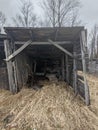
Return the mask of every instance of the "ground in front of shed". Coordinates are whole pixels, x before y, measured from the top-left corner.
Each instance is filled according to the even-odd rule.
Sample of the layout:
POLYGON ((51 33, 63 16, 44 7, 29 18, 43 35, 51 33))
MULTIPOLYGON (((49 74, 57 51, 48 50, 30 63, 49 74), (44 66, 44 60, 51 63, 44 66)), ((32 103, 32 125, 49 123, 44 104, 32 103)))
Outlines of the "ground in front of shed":
POLYGON ((44 81, 44 84, 42 80, 41 82, 40 80, 40 84, 42 83, 44 85, 41 89, 35 90, 31 88, 30 89, 26 88, 23 88, 18 94, 14 95, 13 95, 8 91, 4 90, 0 90, 0 130, 98 130, 98 78, 94 76, 90 75, 86 75, 89 83, 90 88, 91 104, 88 108, 79 97, 79 96, 75 97, 75 96, 72 89, 66 83, 62 82, 54 82, 44 81))

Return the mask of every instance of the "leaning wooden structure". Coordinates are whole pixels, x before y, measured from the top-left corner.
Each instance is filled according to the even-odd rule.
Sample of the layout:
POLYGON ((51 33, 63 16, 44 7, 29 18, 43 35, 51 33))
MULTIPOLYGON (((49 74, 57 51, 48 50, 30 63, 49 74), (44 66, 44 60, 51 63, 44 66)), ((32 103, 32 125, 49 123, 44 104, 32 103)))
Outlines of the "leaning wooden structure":
POLYGON ((8 75, 9 83, 9 88, 11 92, 16 93, 20 90, 22 86, 24 86, 27 80, 30 69, 35 73, 37 74, 48 73, 47 69, 48 70, 51 69, 51 73, 55 73, 60 79, 65 81, 73 87, 75 94, 80 94, 83 98, 86 103, 86 105, 90 105, 89 89, 86 78, 86 69, 87 44, 87 31, 83 28, 85 27, 72 27, 52 28, 32 28, 4 27, 5 31, 7 34, 8 39, 4 40, 4 45, 6 58, 5 60, 7 64, 8 75), (79 76, 78 73, 79 69, 83 71, 83 76, 79 76), (29 70, 27 66, 29 66, 29 70))

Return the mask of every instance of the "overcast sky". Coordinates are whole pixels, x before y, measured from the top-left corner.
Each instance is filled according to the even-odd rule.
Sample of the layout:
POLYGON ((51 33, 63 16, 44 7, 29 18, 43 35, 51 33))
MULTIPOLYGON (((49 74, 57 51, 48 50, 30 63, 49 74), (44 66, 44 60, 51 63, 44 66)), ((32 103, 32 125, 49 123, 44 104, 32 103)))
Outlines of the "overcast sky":
MULTIPOLYGON (((91 29, 96 22, 97 25, 98 21, 98 0, 81 0, 82 8, 81 6, 80 13, 80 17, 82 21, 86 27, 86 28, 91 29)), ((12 25, 11 21, 11 18, 18 12, 18 8, 19 4, 18 1, 20 0, 0 0, 0 10, 4 12, 7 17, 8 21, 6 22, 9 24, 11 23, 12 25)), ((35 13, 36 11, 38 15, 41 15, 41 10, 39 6, 38 6, 40 1, 42 0, 32 0, 32 1, 34 5, 35 13)))

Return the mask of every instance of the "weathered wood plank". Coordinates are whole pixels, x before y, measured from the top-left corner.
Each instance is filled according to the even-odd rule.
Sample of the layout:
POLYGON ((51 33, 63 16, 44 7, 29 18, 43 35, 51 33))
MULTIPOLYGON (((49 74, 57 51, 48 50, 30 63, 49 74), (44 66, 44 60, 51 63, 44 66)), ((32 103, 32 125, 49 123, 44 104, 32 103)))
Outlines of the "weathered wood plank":
POLYGON ((68 55, 65 55, 66 65, 66 80, 69 85, 69 73, 68 60, 68 55))
POLYGON ((8 79, 7 68, 5 67, 0 67, 0 88, 9 90, 8 79))
MULTIPOLYGON (((70 41, 63 41, 59 42, 58 41, 54 42, 54 43, 62 45, 71 45, 74 44, 70 41)), ((31 45, 51 45, 51 43, 47 42, 32 42, 31 45)), ((24 45, 24 42, 15 42, 15 45, 24 45)))
MULTIPOLYGON (((73 85, 75 93, 76 95, 78 93, 77 86, 77 62, 75 58, 73 60, 73 74, 74 72, 73 79, 73 85)), ((74 57, 76 57, 76 52, 74 52, 74 57)))
POLYGON ((84 51, 85 51, 86 40, 85 35, 85 31, 82 31, 81 33, 80 40, 81 48, 82 58, 83 72, 84 79, 85 85, 85 99, 86 105, 89 105, 90 104, 90 100, 89 87, 87 83, 86 76, 86 64, 84 51))
POLYGON ((14 80, 16 88, 15 89, 16 94, 18 91, 18 87, 17 74, 16 65, 16 61, 14 59, 13 64, 13 68, 14 80))
POLYGON ((55 43, 51 40, 50 39, 47 41, 62 51, 66 54, 73 58, 74 58, 73 54, 66 50, 66 49, 55 43))
POLYGON ((28 41, 17 50, 13 52, 10 56, 9 56, 4 60, 8 62, 9 61, 16 56, 21 52, 28 46, 32 43, 31 39, 30 41, 28 41))
MULTIPOLYGON (((17 89, 16 91, 17 87, 15 83, 14 74, 14 70, 12 61, 8 61, 7 64, 8 77, 9 83, 9 88, 12 93, 16 93, 17 89)), ((5 40, 4 43, 5 52, 6 58, 12 53, 12 50, 10 42, 7 40, 5 40)))
POLYGON ((65 64, 64 59, 64 55, 63 55, 61 60, 61 64, 62 74, 62 79, 64 82, 65 78, 65 64))

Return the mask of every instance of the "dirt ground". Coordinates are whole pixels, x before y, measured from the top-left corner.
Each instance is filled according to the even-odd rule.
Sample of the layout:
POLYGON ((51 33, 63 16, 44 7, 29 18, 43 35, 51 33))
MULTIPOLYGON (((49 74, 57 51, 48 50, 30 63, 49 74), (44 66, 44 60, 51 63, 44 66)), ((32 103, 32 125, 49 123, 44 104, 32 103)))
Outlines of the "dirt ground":
POLYGON ((76 98, 71 88, 68 87, 65 82, 54 83, 44 82, 44 87, 41 89, 37 91, 30 89, 25 88, 21 90, 22 91, 15 95, 13 95, 8 91, 4 90, 0 90, 0 130, 98 130, 98 78, 93 76, 89 74, 87 77, 90 88, 91 106, 87 107, 80 98, 78 95, 76 98))

